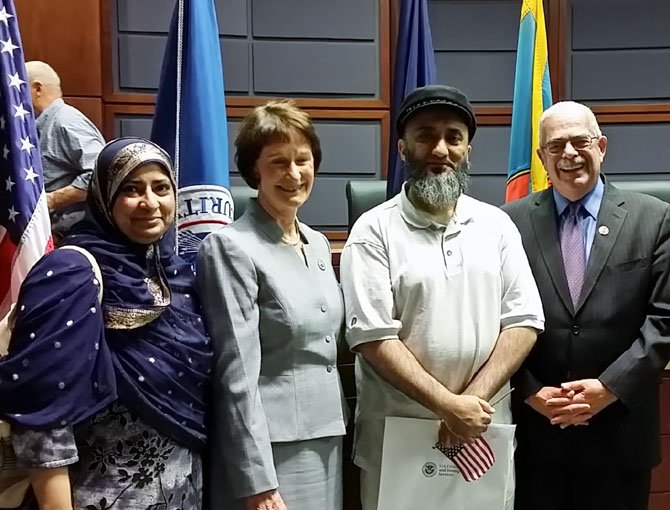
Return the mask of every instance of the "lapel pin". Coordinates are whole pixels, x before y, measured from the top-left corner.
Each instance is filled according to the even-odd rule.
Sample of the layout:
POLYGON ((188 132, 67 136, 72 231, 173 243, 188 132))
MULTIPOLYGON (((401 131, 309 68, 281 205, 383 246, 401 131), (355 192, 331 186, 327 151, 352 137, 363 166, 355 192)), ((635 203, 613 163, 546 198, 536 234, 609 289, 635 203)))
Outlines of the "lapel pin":
POLYGON ((598 233, 604 236, 605 236, 609 234, 609 229, 607 226, 603 225, 598 228, 598 233))

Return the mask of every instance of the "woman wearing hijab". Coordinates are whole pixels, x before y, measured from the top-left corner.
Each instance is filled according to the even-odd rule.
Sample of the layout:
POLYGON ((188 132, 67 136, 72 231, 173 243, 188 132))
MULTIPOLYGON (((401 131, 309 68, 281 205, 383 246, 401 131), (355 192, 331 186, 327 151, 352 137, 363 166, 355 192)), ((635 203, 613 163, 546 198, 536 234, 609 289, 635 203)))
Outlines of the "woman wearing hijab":
POLYGON ((336 364, 338 343, 342 335, 344 314, 342 297, 331 262, 330 246, 324 235, 297 221, 298 211, 310 195, 321 158, 320 143, 308 114, 287 101, 273 101, 257 108, 244 119, 235 143, 237 168, 248 184, 259 192, 257 199, 251 199, 241 219, 205 238, 198 253, 197 278, 205 316, 215 349, 215 371, 213 381, 215 422, 212 452, 211 509, 280 510, 342 510, 342 437, 345 433, 346 407, 336 364), (236 502, 225 502, 231 491, 236 502))
POLYGON ((78 231, 63 243, 83 248, 93 256, 103 274, 101 283, 86 256, 71 249, 58 249, 43 257, 25 278, 17 304, 17 315, 8 355, 0 361, 0 418, 10 422, 13 429, 12 441, 19 463, 30 468, 33 488, 41 509, 143 510, 163 508, 200 509, 202 486, 200 454, 206 442, 205 414, 208 403, 211 347, 202 322, 191 267, 175 254, 173 224, 175 216, 175 180, 169 155, 153 143, 134 138, 124 138, 108 143, 99 155, 88 193, 86 219, 78 231), (98 300, 99 285, 103 287, 102 304, 98 300))

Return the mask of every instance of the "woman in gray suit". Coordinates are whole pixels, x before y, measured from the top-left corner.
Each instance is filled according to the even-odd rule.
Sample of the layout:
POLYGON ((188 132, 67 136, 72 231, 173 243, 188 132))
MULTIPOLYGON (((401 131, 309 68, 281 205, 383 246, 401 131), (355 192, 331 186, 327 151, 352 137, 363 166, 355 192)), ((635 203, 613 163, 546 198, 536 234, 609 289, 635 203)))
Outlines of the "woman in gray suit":
POLYGON ((236 164, 244 180, 258 192, 238 221, 205 238, 197 258, 197 276, 204 314, 215 347, 214 420, 210 497, 212 510, 242 509, 247 510, 341 510, 342 437, 345 433, 346 406, 336 364, 337 346, 343 331, 343 300, 331 262, 330 246, 324 235, 297 221, 298 208, 308 199, 322 157, 320 143, 308 114, 288 101, 272 101, 255 109, 244 120, 236 140, 236 164))

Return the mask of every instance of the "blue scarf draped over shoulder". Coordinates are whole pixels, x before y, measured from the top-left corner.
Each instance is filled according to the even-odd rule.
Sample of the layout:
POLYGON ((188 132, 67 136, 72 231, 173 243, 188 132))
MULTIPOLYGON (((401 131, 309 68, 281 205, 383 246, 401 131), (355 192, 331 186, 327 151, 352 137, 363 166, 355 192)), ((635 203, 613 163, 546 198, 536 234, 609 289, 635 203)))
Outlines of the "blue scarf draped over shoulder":
POLYGON ((153 427, 192 449, 200 450, 205 446, 212 358, 211 342, 205 330, 191 266, 175 254, 173 230, 151 245, 133 243, 117 228, 112 216, 112 207, 122 184, 136 168, 150 161, 162 165, 175 187, 171 163, 168 156, 157 146, 141 139, 120 139, 109 143, 99 156, 89 190, 86 219, 76 233, 66 239, 64 243, 82 247, 93 255, 101 269, 103 289, 102 306, 97 301, 98 283, 89 261, 76 251, 59 249, 45 256, 34 266, 23 283, 17 304, 17 313, 8 356, 0 360, 0 418, 22 427, 41 430, 77 425, 117 400, 153 427))

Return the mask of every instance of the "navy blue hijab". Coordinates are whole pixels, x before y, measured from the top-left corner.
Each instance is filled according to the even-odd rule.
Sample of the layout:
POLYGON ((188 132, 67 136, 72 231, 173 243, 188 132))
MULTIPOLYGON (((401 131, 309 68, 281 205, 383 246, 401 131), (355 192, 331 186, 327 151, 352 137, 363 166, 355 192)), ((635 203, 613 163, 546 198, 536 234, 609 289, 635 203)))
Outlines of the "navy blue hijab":
POLYGON ((48 429, 75 425, 89 418, 116 400, 161 432, 192 449, 201 449, 206 441, 206 413, 209 403, 212 354, 210 341, 205 331, 191 267, 175 254, 173 227, 152 245, 139 244, 128 239, 117 227, 112 214, 113 205, 123 184, 136 169, 148 163, 156 163, 163 167, 176 189, 169 155, 153 143, 135 138, 124 138, 108 143, 99 155, 89 189, 86 218, 77 231, 63 243, 85 248, 94 256, 101 270, 104 290, 102 306, 97 303, 98 282, 87 259, 71 250, 57 250, 39 260, 27 277, 19 294, 16 325, 12 335, 9 355, 0 361, 0 417, 25 428, 48 429))

